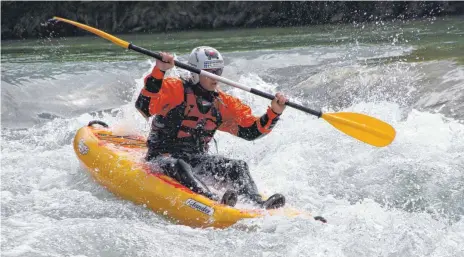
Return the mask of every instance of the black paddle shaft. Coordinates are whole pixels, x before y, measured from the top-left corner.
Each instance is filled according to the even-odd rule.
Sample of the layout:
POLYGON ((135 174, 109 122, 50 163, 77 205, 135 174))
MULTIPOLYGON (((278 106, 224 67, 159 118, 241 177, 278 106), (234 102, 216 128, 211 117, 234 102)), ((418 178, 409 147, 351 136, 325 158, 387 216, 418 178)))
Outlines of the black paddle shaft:
MULTIPOLYGON (((128 49, 130 49, 143 54, 150 56, 162 61, 162 56, 158 53, 153 52, 144 48, 131 44, 129 44, 128 49)), ((201 70, 184 63, 176 61, 174 61, 175 65, 176 66, 189 71, 193 72, 197 74, 200 74, 201 70)))
MULTIPOLYGON (((158 53, 153 52, 144 48, 132 44, 128 44, 128 48, 137 52, 150 56, 159 60, 162 60, 162 56, 158 53)), ((322 116, 322 112, 320 111, 313 110, 307 107, 288 101, 287 100, 286 105, 307 113, 316 116, 320 118, 322 116)), ((174 61, 175 65, 176 66, 194 73, 199 74, 201 73, 201 70, 184 63, 178 61, 174 61)), ((271 94, 252 88, 250 88, 249 92, 262 97, 272 100, 276 97, 271 94)))

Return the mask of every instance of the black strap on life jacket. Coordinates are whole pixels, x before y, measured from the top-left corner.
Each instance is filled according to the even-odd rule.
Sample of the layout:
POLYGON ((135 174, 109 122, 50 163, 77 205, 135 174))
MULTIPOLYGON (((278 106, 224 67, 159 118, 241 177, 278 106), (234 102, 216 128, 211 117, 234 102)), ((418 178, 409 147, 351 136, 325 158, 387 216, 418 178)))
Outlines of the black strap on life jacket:
POLYGON ((201 153, 208 151, 208 143, 213 137, 217 129, 222 124, 222 118, 218 109, 218 94, 215 92, 207 92, 198 85, 193 85, 189 83, 184 83, 184 100, 182 103, 171 110, 165 116, 159 115, 155 116, 152 123, 152 130, 147 142, 150 150, 160 153, 185 152, 201 153), (208 119, 205 118, 202 123, 197 124, 195 128, 189 127, 182 125, 183 120, 198 121, 199 118, 195 116, 189 116, 190 112, 188 108, 194 108, 194 106, 188 106, 188 95, 193 93, 200 113, 207 114, 211 109, 211 116, 217 120, 215 121, 209 118, 209 120, 217 124, 213 130, 205 130, 204 127, 208 119), (200 110, 203 100, 211 103, 211 107, 200 110), (178 137, 179 130, 191 134, 191 136, 182 138, 178 137))

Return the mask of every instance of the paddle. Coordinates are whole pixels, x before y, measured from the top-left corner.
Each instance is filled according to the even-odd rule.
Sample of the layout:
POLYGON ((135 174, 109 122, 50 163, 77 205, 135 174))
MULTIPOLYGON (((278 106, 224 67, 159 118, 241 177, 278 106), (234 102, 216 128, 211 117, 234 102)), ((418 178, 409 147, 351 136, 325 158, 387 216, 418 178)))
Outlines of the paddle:
MULTIPOLYGON (((323 113, 295 103, 287 100, 286 105, 310 114, 322 118, 339 130, 350 136, 368 144, 379 147, 387 146, 394 140, 396 133, 392 126, 378 119, 362 114, 349 112, 331 113, 323 113)), ((137 46, 95 28, 70 20, 58 17, 54 17, 51 21, 61 21, 81 28, 108 40, 124 48, 133 50, 140 53, 162 60, 162 55, 137 46)), ((276 97, 271 94, 255 89, 211 73, 192 67, 187 64, 181 62, 175 61, 175 66, 189 71, 224 83, 231 86, 241 89, 268 99, 272 100, 276 97)))

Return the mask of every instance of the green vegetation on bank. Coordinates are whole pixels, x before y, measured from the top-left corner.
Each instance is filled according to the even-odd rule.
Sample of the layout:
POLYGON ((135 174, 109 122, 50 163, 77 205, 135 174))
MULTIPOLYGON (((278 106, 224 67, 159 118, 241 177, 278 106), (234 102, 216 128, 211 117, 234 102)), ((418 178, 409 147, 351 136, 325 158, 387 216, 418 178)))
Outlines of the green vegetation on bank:
POLYGON ((75 36, 86 35, 83 31, 71 26, 58 26, 52 27, 45 22, 53 16, 59 16, 94 26, 113 34, 122 33, 145 33, 196 30, 204 29, 251 28, 276 27, 289 27, 322 24, 360 23, 378 21, 417 19, 447 15, 464 15, 464 2, 400 1, 342 1, 312 2, 290 1, 273 2, 263 1, 250 2, 234 1, 222 1, 164 2, 152 1, 132 2, 116 1, 112 2, 90 1, 1 1, 1 39, 42 38, 57 36, 75 36))

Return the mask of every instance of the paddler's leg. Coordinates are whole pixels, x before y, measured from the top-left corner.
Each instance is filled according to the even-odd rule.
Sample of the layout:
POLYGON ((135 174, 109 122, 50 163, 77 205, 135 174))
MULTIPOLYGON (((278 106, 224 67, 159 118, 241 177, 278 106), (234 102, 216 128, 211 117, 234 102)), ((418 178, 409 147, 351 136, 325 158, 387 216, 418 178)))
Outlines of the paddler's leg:
POLYGON ((195 155, 190 158, 190 162, 194 168, 195 174, 205 177, 212 178, 218 183, 225 182, 228 184, 232 185, 237 192, 242 195, 259 195, 257 187, 248 171, 248 166, 246 162, 239 160, 234 160, 220 156, 208 155, 195 155))
POLYGON ((196 192, 216 201, 219 201, 223 204, 230 205, 228 206, 235 207, 237 200, 237 193, 232 190, 227 190, 221 198, 215 194, 211 192, 205 184, 201 180, 196 177, 192 171, 192 167, 180 158, 176 163, 178 173, 180 174, 180 179, 184 182, 186 186, 192 189, 192 191, 196 192))
POLYGON ((240 195, 244 195, 252 201, 267 209, 279 208, 285 205, 285 197, 280 194, 274 194, 265 201, 263 200, 249 171, 249 167, 245 161, 232 159, 220 156, 205 155, 201 155, 190 158, 191 163, 194 168, 194 172, 198 173, 201 175, 214 178, 219 181, 225 180, 233 185, 240 195))
POLYGON ((209 190, 207 186, 193 174, 192 170, 190 165, 183 160, 174 158, 172 157, 160 156, 156 158, 151 162, 157 163, 162 170, 163 170, 165 174, 175 179, 180 183, 185 186, 189 188, 193 191, 200 194, 204 195, 209 198, 216 201, 220 200, 220 198, 209 190))

